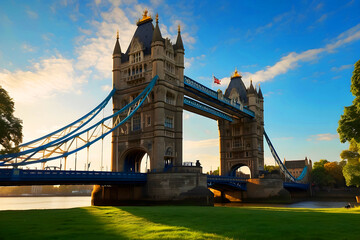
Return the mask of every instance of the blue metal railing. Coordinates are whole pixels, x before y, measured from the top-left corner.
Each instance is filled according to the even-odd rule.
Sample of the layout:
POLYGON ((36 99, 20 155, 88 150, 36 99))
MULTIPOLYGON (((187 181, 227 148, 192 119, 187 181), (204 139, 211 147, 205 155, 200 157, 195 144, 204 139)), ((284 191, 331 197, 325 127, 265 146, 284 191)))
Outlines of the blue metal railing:
POLYGON ((223 96, 220 99, 217 92, 201 84, 186 76, 184 76, 184 83, 185 85, 197 90, 210 97, 219 101, 220 102, 224 103, 229 106, 241 111, 242 112, 253 118, 254 116, 255 118, 255 113, 249 109, 245 106, 243 106, 238 103, 234 102, 230 99, 223 96))
POLYGON ((46 170, 34 170, 12 169, 0 169, 0 185, 9 185, 19 183, 26 185, 29 184, 45 184, 49 183, 56 184, 65 184, 63 183, 72 184, 84 184, 99 183, 97 184, 106 183, 145 183, 147 180, 147 173, 119 172, 91 171, 68 171, 46 170))

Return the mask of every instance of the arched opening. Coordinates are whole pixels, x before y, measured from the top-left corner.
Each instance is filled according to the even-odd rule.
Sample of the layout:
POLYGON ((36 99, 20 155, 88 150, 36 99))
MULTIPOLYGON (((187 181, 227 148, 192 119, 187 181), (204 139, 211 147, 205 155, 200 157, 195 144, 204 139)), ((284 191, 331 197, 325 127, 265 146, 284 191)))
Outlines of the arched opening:
POLYGON ((143 173, 147 172, 150 168, 150 158, 146 151, 145 151, 141 149, 132 149, 125 154, 124 159, 124 172, 139 172, 143 173))
POLYGON ((171 147, 168 147, 165 152, 164 159, 164 163, 165 169, 169 169, 169 168, 173 167, 174 161, 173 151, 171 147))
POLYGON ((233 177, 247 178, 251 178, 251 172, 249 167, 243 164, 238 164, 234 166, 233 166, 231 170, 229 175, 233 177))

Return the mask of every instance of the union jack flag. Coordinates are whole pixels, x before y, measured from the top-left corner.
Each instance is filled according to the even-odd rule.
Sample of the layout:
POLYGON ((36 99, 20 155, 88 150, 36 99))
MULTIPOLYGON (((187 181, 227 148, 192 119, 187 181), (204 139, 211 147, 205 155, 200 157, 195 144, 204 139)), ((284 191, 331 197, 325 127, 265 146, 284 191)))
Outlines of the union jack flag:
POLYGON ((214 82, 215 84, 219 84, 220 85, 221 84, 221 80, 220 80, 214 76, 213 75, 214 82))

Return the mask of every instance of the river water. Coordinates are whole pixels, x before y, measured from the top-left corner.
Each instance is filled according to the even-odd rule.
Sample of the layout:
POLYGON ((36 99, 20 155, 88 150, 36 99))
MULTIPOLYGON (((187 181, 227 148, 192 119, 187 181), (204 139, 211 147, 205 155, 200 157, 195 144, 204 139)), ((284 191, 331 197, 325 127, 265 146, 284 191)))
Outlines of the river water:
POLYGON ((40 209, 63 209, 79 207, 91 206, 91 196, 77 196, 75 197, 71 196, 61 197, 55 196, 57 197, 0 197, 0 210, 17 210, 40 209))
MULTIPOLYGON (((91 206, 91 197, 87 196, 69 197, 61 197, 55 196, 57 197, 0 197, 0 210, 17 210, 40 209, 65 209, 70 208, 91 206)), ((296 203, 288 204, 264 204, 240 203, 236 203, 224 204, 223 206, 237 207, 246 206, 269 207, 278 207, 301 208, 341 208, 345 206, 348 202, 344 201, 338 201, 334 202, 328 201, 305 201, 296 203)), ((221 204, 216 204, 216 206, 221 206, 221 204)), ((356 203, 352 202, 351 204, 353 205, 356 203)))

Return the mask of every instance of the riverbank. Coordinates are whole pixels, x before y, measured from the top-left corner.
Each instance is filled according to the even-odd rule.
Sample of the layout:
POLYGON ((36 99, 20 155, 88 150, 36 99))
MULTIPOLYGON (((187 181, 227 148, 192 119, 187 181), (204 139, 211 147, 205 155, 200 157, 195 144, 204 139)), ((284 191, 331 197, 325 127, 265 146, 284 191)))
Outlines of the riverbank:
POLYGON ((91 207, 68 209, 46 210, 0 211, 0 239, 130 239, 357 239, 360 234, 359 226, 360 222, 360 208, 347 209, 343 208, 327 209, 318 209, 267 207, 187 207, 164 206, 162 207, 91 207))

